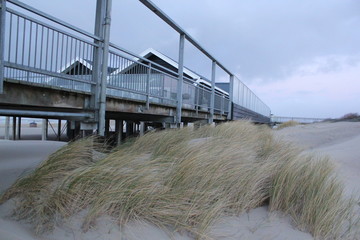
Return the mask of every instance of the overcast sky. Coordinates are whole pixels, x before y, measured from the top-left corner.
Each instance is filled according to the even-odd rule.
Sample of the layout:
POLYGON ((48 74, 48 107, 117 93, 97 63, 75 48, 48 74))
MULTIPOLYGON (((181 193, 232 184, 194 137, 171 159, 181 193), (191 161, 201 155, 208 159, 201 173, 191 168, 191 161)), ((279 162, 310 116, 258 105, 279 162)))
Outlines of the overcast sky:
MULTIPOLYGON (((196 39, 201 45, 254 91, 271 108, 273 115, 284 116, 315 117, 339 117, 350 112, 360 112, 360 0, 196 0, 154 0, 152 1, 196 39)), ((151 46, 177 61, 179 35, 137 0, 113 0, 111 41, 138 54, 151 46)), ((93 33, 96 0, 22 0, 26 3, 93 33)), ((207 77, 211 75, 211 62, 186 41, 185 66, 207 77)), ((220 70, 217 73, 217 81, 227 80, 228 76, 220 70)))

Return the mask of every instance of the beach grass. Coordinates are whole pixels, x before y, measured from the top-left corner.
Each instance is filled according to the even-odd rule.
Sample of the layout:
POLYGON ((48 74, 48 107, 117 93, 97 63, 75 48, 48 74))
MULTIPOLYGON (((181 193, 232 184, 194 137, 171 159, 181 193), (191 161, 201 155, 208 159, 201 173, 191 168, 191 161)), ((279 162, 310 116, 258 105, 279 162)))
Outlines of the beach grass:
POLYGON ((237 215, 260 206, 267 205, 271 211, 280 211, 290 215, 297 227, 309 232, 317 239, 338 239, 344 236, 349 237, 352 224, 347 221, 354 218, 353 212, 356 202, 352 199, 346 199, 343 194, 343 187, 334 174, 333 165, 330 160, 324 157, 305 154, 294 146, 273 138, 271 131, 267 126, 255 126, 249 122, 238 121, 212 126, 205 126, 195 130, 188 128, 151 132, 94 160, 94 153, 99 147, 92 138, 80 140, 69 144, 52 155, 30 175, 19 180, 1 196, 1 202, 15 197, 20 200, 15 215, 21 218, 31 220, 39 232, 50 229, 56 223, 56 219, 69 217, 83 210, 88 212, 83 223, 84 231, 92 226, 101 215, 109 215, 116 219, 120 225, 135 220, 146 221, 165 229, 170 228, 179 231, 186 231, 198 238, 207 238, 210 226, 222 216, 237 215))
POLYGON ((285 128, 299 125, 300 123, 296 121, 292 120, 288 121, 287 121, 283 123, 282 123, 279 125, 278 125, 277 129, 279 130, 285 128))

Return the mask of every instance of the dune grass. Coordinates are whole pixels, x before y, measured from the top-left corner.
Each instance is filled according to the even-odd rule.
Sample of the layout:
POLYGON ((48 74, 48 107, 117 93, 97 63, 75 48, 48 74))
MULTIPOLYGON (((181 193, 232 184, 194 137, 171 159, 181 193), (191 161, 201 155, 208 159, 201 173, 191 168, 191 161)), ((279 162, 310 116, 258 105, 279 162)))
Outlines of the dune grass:
POLYGON ((284 128, 289 127, 295 126, 300 124, 299 122, 292 120, 286 122, 279 124, 281 125, 278 125, 277 129, 279 130, 284 128))
POLYGON ((85 230, 95 223, 97 218, 105 214, 112 216, 121 224, 140 219, 164 228, 170 227, 178 231, 187 231, 199 238, 206 238, 210 226, 220 217, 226 215, 237 215, 247 210, 268 204, 271 211, 281 211, 290 215, 298 227, 312 233, 316 238, 337 239, 349 234, 349 220, 352 216, 355 202, 344 198, 342 191, 343 187, 333 174, 333 166, 327 158, 303 154, 300 150, 291 145, 274 139, 268 127, 252 125, 248 122, 233 122, 221 124, 215 127, 207 126, 194 130, 187 128, 148 133, 132 142, 115 149, 105 157, 97 160, 93 159, 94 140, 90 138, 71 143, 54 154, 29 176, 19 180, 1 197, 1 203, 13 197, 20 199, 16 214, 18 217, 28 219, 35 223, 39 232, 45 230, 56 224, 55 219, 69 217, 84 209, 88 212, 83 224, 85 230))

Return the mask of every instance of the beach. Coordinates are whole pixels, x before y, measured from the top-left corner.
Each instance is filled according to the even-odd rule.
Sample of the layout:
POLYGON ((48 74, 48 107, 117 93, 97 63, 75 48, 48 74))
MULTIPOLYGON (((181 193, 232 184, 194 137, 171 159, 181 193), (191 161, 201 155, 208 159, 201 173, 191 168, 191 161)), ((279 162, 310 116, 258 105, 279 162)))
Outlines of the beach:
MULTIPOLYGON (((360 122, 339 122, 337 123, 317 123, 305 125, 300 125, 272 131, 275 137, 295 144, 302 148, 304 152, 327 156, 336 163, 336 170, 340 179, 344 182, 347 196, 360 193, 360 147, 360 122)), ((131 222, 121 227, 117 225, 114 219, 104 216, 96 220, 96 224, 86 232, 82 231, 82 220, 85 213, 83 212, 71 217, 55 228, 53 232, 47 233, 40 236, 34 234, 31 223, 15 220, 10 216, 14 203, 12 199, 0 206, 0 239, 22 239, 26 240, 35 239, 127 239, 194 239, 186 233, 178 233, 171 234, 153 225, 143 222, 131 222)), ((314 239, 310 234, 299 230, 294 225, 290 217, 278 212, 269 212, 266 205, 244 213, 239 216, 223 217, 211 227, 208 236, 214 239, 262 239, 266 240, 273 239, 314 239)), ((49 156, 53 152, 67 144, 63 142, 47 141, 14 141, 0 140, 0 191, 2 192, 6 189, 18 178, 29 172, 49 156)))

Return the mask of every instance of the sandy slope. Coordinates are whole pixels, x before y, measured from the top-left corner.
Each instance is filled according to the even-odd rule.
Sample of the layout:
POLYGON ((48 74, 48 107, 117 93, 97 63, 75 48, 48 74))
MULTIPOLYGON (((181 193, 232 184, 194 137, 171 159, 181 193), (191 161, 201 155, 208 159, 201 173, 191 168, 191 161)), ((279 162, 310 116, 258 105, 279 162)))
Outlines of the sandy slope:
POLYGON ((286 140, 291 141, 309 151, 329 156, 338 166, 338 172, 345 184, 347 193, 349 194, 353 192, 360 193, 360 122, 340 122, 336 123, 320 123, 308 125, 301 125, 283 129, 278 131, 274 131, 276 135, 286 140))
MULTIPOLYGON (((355 190, 360 192, 360 178, 359 174, 360 168, 360 123, 323 123, 287 128, 274 132, 275 135, 300 145, 307 151, 313 151, 327 154, 338 163, 340 174, 346 183, 348 192, 355 190)), ((56 227, 54 232, 40 237, 34 235, 30 225, 14 221, 9 218, 13 203, 10 201, 0 206, 0 239, 23 239, 27 240, 34 239, 118 239, 170 239, 168 234, 154 226, 145 223, 135 222, 127 225, 120 229, 109 216, 98 219, 96 226, 85 233, 81 231, 81 222, 84 212, 67 220, 60 227, 56 227)), ((269 213, 265 207, 261 207, 236 217, 225 217, 212 227, 209 234, 216 239, 262 239, 266 240, 275 239, 313 239, 310 234, 299 231, 292 226, 289 217, 274 213, 269 213)), ((58 142, 23 141, 19 142, 0 141, 0 189, 2 190, 9 186, 24 170, 33 168, 50 153, 63 144, 58 142)), ((174 234, 172 238, 178 240, 193 239, 185 234, 174 234)))

